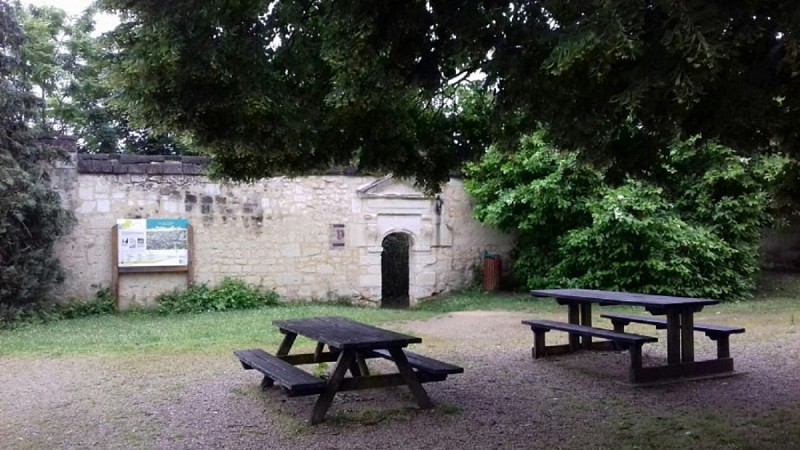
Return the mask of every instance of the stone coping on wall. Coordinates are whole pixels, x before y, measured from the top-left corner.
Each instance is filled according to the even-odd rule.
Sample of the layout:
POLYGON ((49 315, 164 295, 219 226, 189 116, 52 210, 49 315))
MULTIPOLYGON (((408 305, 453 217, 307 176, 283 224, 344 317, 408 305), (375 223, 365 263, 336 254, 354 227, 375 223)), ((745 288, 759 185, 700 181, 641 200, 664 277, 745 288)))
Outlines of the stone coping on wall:
POLYGON ((153 174, 176 175, 204 175, 206 169, 210 162, 210 158, 199 156, 145 155, 110 154, 77 154, 77 169, 79 173, 86 174, 153 174))
MULTIPOLYGON (((205 175, 207 169, 211 162, 210 157, 198 156, 164 155, 97 154, 78 153, 75 158, 78 173, 85 174, 141 174, 164 175, 205 175)), ((336 167, 319 173, 318 175, 337 175, 354 176, 358 175, 355 167, 350 166, 346 167, 336 167)))

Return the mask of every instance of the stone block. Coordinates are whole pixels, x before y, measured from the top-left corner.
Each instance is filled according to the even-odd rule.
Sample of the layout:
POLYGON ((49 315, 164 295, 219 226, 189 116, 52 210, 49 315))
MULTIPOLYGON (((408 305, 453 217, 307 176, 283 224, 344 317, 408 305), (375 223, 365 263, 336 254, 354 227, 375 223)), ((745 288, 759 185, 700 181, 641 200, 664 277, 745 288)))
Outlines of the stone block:
POLYGON ((182 163, 183 174, 190 175, 201 175, 205 173, 205 167, 200 165, 194 164, 182 163))
POLYGON ((145 170, 147 174, 149 174, 158 175, 163 174, 163 165, 161 164, 148 164, 145 170))
POLYGON ((424 272, 419 274, 415 277, 415 281, 417 285, 426 286, 433 286, 436 282, 437 274, 434 272, 424 272))
POLYGON ((360 275, 358 279, 359 281, 359 285, 365 287, 382 286, 382 277, 379 275, 360 275))
POLYGON ((106 160, 82 160, 84 159, 78 161, 78 166, 77 168, 79 173, 113 173, 113 166, 112 161, 106 160))
POLYGON ((320 274, 326 275, 335 273, 334 272, 334 270, 333 265, 324 263, 316 265, 316 272, 320 274))
POLYGON ((82 153, 78 155, 78 161, 87 160, 108 160, 109 158, 109 154, 102 153, 92 154, 84 153, 82 153))
POLYGON ((296 243, 289 244, 285 244, 280 246, 280 250, 279 252, 282 257, 300 257, 302 254, 300 245, 296 243))
POLYGON ((167 162, 162 165, 162 173, 166 175, 172 175, 183 174, 182 165, 179 163, 171 162, 167 162))
POLYGON ((191 156, 187 155, 181 157, 181 161, 185 164, 189 164, 202 165, 200 166, 206 165, 210 163, 210 158, 203 156, 191 156))
POLYGON ((97 200, 97 212, 103 213, 107 213, 111 211, 110 205, 110 201, 106 199, 102 199, 104 200, 97 200))
POLYGON ((136 174, 142 174, 149 173, 147 169, 152 164, 148 163, 144 163, 140 164, 126 164, 127 169, 127 173, 136 174))
POLYGON ((95 199, 94 198, 94 189, 88 186, 80 185, 78 189, 78 199, 86 201, 95 199))
POLYGON ((96 209, 96 201, 83 201, 80 205, 76 212, 78 214, 84 214, 88 215, 94 213, 96 209))
POLYGON ((167 201, 163 203, 163 210, 168 213, 177 213, 179 210, 179 205, 177 202, 167 201))
POLYGON ((290 273, 288 274, 281 274, 276 277, 276 281, 279 286, 295 286, 301 284, 301 275, 294 273, 290 273))

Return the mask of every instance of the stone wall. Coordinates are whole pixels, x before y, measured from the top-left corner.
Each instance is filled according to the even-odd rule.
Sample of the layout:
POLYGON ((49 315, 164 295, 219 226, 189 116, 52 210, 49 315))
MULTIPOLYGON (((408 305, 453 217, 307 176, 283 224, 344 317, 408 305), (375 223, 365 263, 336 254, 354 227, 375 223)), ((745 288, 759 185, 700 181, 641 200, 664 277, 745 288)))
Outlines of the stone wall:
MULTIPOLYGON (((287 299, 347 300, 379 304, 381 295, 381 255, 383 238, 394 231, 411 236, 409 294, 412 305, 419 299, 464 286, 470 283, 485 251, 508 256, 513 239, 472 220, 472 204, 459 180, 449 182, 438 197, 425 196, 403 180, 359 176, 327 175, 292 178, 277 177, 246 184, 215 183, 201 174, 206 161, 196 157, 172 158, 139 156, 73 155, 72 160, 53 169, 54 179, 67 207, 74 211, 79 222, 72 234, 61 242, 58 251, 68 275, 59 295, 63 298, 91 296, 99 286, 109 286, 112 279, 112 228, 119 218, 187 218, 193 228, 194 281, 215 284, 228 275, 271 288, 287 299), (344 246, 332 246, 333 225, 344 228, 344 246)), ((124 274, 120 276, 120 306, 151 303, 156 294, 186 285, 185 274, 124 274)))

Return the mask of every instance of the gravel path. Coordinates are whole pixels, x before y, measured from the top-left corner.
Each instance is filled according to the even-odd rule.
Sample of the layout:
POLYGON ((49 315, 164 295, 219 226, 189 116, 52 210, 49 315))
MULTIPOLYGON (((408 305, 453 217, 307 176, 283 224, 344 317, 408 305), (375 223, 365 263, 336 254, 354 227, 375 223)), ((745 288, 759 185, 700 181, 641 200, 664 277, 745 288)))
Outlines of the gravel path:
MULTIPOLYGON (((404 387, 338 394, 325 423, 313 427, 306 425, 315 397, 287 398, 276 389, 262 393, 259 388, 260 374, 242 370, 230 352, 191 356, 157 354, 137 357, 1 358, 0 367, 0 448, 149 448, 172 449, 225 448, 241 449, 286 448, 310 449, 413 448, 613 448, 616 440, 645 443, 644 447, 658 447, 658 441, 647 441, 654 431, 639 427, 643 417, 665 425, 655 432, 691 446, 691 436, 718 432, 719 448, 737 448, 741 445, 726 439, 754 439, 759 448, 800 448, 800 431, 790 429, 800 413, 800 349, 797 326, 787 321, 760 324, 743 335, 733 336, 731 347, 740 374, 734 377, 645 388, 627 385, 627 353, 583 353, 534 361, 530 357, 532 333, 518 321, 530 315, 510 312, 465 312, 450 314, 422 322, 393 323, 384 326, 424 337, 413 350, 464 366, 466 372, 425 386, 437 409, 419 412, 404 387), (757 431, 765 421, 775 424, 776 439, 764 441, 757 431), (728 436, 731 429, 741 430, 742 435, 728 436)), ((645 364, 664 361, 663 334, 657 344, 645 347, 645 364)), ((715 349, 712 342, 698 338, 698 359, 713 357, 715 349)), ((548 340, 557 340, 562 333, 550 333, 548 340)))

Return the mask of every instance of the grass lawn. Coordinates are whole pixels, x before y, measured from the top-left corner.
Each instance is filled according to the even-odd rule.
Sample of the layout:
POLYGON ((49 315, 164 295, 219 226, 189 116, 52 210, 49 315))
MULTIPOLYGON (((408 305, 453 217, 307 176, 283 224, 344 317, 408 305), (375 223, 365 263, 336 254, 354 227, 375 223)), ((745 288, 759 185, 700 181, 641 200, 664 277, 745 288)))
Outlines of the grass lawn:
MULTIPOLYGON (((215 352, 257 345, 264 348, 276 348, 282 337, 270 323, 274 320, 308 317, 337 315, 372 324, 410 320, 420 320, 455 311, 490 310, 523 311, 542 314, 561 314, 563 309, 550 300, 533 300, 526 294, 489 294, 478 291, 469 291, 424 301, 418 308, 405 310, 375 309, 313 303, 288 303, 256 310, 202 313, 166 316, 137 312, 27 325, 11 331, 0 331, 0 356, 45 356, 123 354, 131 352, 215 352)), ((795 277, 782 274, 765 276, 755 300, 722 304, 704 312, 726 316, 748 314, 754 319, 763 316, 762 320, 800 321, 800 310, 797 306, 797 300, 800 296, 800 284, 795 277)), ((607 308, 611 310, 642 312, 635 309, 607 308)))
POLYGON ((28 325, 9 331, 0 331, 0 356, 25 356, 100 355, 151 352, 213 352, 253 346, 276 348, 283 336, 270 323, 274 320, 308 317, 337 315, 376 325, 387 322, 424 319, 448 312, 476 310, 502 310, 557 311, 559 307, 552 302, 534 302, 524 294, 487 294, 474 291, 452 295, 428 302, 416 309, 402 310, 379 309, 312 303, 288 303, 256 310, 220 312, 164 316, 148 313, 136 312, 28 325))

